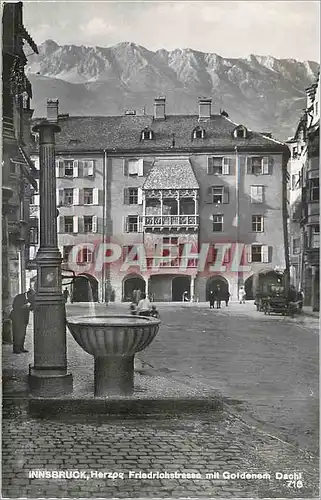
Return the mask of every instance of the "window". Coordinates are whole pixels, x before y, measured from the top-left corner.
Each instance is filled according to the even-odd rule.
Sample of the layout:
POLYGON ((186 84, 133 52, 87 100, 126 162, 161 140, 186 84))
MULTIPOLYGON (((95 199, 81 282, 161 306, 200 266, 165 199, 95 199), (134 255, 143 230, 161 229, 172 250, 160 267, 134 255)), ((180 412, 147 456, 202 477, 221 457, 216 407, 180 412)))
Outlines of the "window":
POLYGON ((147 128, 143 130, 141 134, 141 140, 152 140, 153 138, 153 131, 148 129, 149 128, 147 128))
POLYGON ((31 227, 29 231, 29 244, 32 245, 37 245, 38 243, 38 227, 31 227))
POLYGON ((126 231, 131 233, 134 232, 138 232, 138 216, 128 216, 127 220, 128 226, 128 230, 126 231))
POLYGON ((74 169, 73 171, 74 161, 72 160, 64 160, 64 176, 69 177, 73 177, 74 169))
POLYGON ((128 204, 130 205, 134 205, 138 204, 138 188, 129 188, 128 191, 128 204))
POLYGON ((315 179, 310 179, 309 185, 310 189, 310 201, 319 201, 319 179, 317 178, 315 179))
POLYGON ((94 160, 84 160, 83 163, 83 175, 87 177, 89 176, 93 176, 94 174, 94 160))
POLYGON ((262 262, 262 246, 252 245, 252 262, 262 262))
POLYGON ((64 216, 64 232, 67 233, 72 233, 73 231, 73 219, 72 215, 71 217, 66 216, 65 218, 64 216))
POLYGON ((63 204, 66 205, 73 205, 73 191, 72 187, 71 189, 68 188, 63 190, 63 204))
POLYGON ((239 127, 235 129, 233 134, 235 138, 246 138, 247 136, 247 129, 243 126, 239 126, 239 127))
POLYGON ((293 255, 301 254, 300 253, 300 238, 293 238, 292 245, 292 251, 293 255))
POLYGON ((205 130, 203 128, 199 127, 197 127, 197 128, 193 130, 193 139, 204 139, 205 137, 205 130))
POLYGON ((93 217, 91 216, 84 216, 84 232, 87 233, 93 232, 93 217))
POLYGON ((263 216, 261 215, 252 215, 252 232, 263 232, 263 216))
POLYGON ((144 174, 144 160, 142 159, 136 160, 138 159, 125 159, 124 162, 124 175, 127 176, 143 176, 144 174))
POLYGON ((62 259, 63 257, 63 262, 68 262, 69 256, 73 247, 72 245, 67 245, 69 246, 63 246, 63 254, 62 259))
POLYGON ((88 248, 84 248, 78 253, 77 260, 77 264, 92 263, 93 261, 93 251, 88 248))
POLYGON ((83 194, 84 198, 84 205, 92 205, 93 203, 93 189, 91 188, 84 188, 83 194))
POLYGON ((264 191, 264 186, 254 185, 253 186, 252 184, 250 193, 251 199, 251 203, 263 203, 264 191))
POLYGON ((221 214, 214 214, 213 217, 213 232, 222 232, 223 230, 223 215, 221 214))
POLYGON ((208 174, 213 175, 228 175, 230 172, 230 158, 224 157, 212 157, 208 158, 208 174))
POLYGON ((269 158, 267 157, 248 157, 247 160, 247 172, 250 174, 256 175, 265 174, 269 174, 269 158))
POLYGON ((295 159, 298 157, 298 150, 297 146, 294 146, 292 150, 292 158, 295 159))
POLYGON ((209 188, 210 203, 219 204, 224 203, 228 203, 229 201, 229 192, 227 187, 223 186, 213 186, 209 188))
POLYGON ((319 225, 314 225, 316 226, 311 226, 311 248, 319 248, 319 225))

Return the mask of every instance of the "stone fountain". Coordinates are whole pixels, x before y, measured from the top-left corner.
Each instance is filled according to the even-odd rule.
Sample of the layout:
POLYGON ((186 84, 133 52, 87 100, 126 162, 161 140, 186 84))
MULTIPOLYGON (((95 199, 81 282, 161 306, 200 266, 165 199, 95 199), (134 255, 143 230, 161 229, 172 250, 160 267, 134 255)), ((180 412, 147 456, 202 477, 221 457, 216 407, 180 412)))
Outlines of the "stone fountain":
POLYGON ((153 318, 141 316, 130 316, 126 315, 118 316, 106 315, 102 316, 72 317, 67 320, 67 325, 76 342, 88 353, 94 356, 94 393, 95 397, 128 396, 133 395, 134 387, 134 357, 136 353, 142 351, 152 342, 159 330, 160 320, 153 318))

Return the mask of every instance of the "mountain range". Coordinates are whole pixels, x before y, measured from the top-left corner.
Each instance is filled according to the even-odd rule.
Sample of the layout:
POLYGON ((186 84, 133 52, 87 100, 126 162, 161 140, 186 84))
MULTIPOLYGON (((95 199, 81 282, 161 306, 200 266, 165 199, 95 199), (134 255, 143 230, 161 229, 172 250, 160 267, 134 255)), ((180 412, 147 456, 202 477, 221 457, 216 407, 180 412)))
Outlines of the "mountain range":
POLYGON ((27 74, 33 88, 33 105, 36 117, 46 115, 46 98, 59 98, 59 112, 74 115, 112 115, 123 114, 126 109, 135 109, 137 114, 151 114, 154 98, 161 94, 166 96, 166 114, 196 114, 198 110, 197 98, 206 96, 212 98, 212 113, 217 113, 224 109, 235 123, 242 123, 253 130, 272 133, 275 138, 285 140, 293 134, 306 103, 305 89, 316 81, 320 65, 313 61, 300 62, 294 59, 279 59, 269 56, 250 55, 243 58, 225 58, 213 53, 207 53, 187 48, 183 49, 151 51, 135 43, 125 42, 109 47, 93 47, 57 44, 54 40, 47 40, 39 46, 39 55, 28 56, 27 74))

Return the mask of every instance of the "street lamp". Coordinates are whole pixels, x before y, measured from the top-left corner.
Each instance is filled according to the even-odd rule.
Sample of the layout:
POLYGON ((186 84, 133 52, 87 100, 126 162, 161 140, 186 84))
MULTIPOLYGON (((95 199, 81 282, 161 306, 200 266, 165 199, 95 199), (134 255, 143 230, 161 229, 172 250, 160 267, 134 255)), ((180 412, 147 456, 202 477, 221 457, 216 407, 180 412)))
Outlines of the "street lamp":
POLYGON ((29 367, 29 384, 32 395, 39 397, 52 397, 68 394, 73 390, 72 375, 67 373, 65 306, 62 292, 61 255, 58 248, 57 233, 56 181, 55 174, 55 134, 61 130, 58 124, 58 99, 47 99, 47 118, 33 128, 33 132, 39 132, 40 179, 39 185, 40 203, 40 246, 36 256, 37 274, 37 286, 34 309, 34 365, 29 367))

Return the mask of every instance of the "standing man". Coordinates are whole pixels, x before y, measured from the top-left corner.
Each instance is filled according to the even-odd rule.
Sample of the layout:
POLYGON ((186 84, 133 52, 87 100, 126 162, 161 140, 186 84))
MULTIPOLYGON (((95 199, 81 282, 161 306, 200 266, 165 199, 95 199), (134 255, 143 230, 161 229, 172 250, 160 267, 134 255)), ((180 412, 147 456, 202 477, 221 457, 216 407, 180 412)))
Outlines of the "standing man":
POLYGON ((239 290, 239 303, 241 304, 245 304, 245 294, 246 296, 245 290, 243 286, 241 286, 239 290))
POLYGON ((13 353, 17 354, 29 352, 24 348, 25 337, 26 335, 26 330, 29 320, 30 310, 32 305, 29 301, 26 293, 22 293, 17 295, 14 299, 12 309, 10 316, 12 322, 13 344, 13 353))
POLYGON ((210 308, 214 308, 214 304, 215 296, 213 290, 210 290, 209 295, 209 300, 210 308))
POLYGON ((68 290, 66 287, 63 292, 63 295, 65 303, 67 303, 69 296, 70 295, 68 290))

